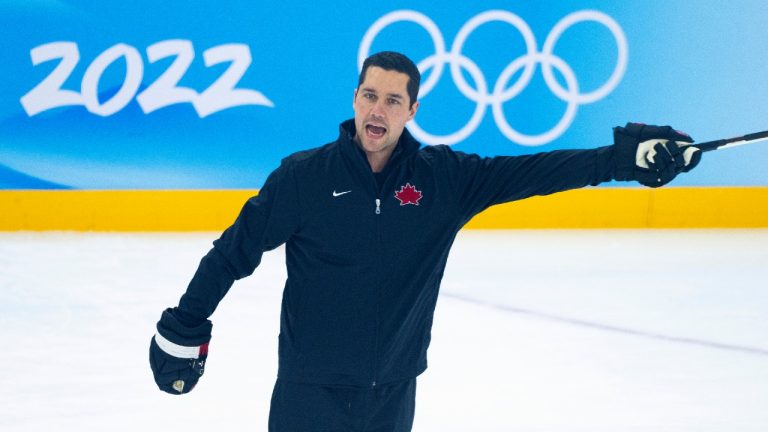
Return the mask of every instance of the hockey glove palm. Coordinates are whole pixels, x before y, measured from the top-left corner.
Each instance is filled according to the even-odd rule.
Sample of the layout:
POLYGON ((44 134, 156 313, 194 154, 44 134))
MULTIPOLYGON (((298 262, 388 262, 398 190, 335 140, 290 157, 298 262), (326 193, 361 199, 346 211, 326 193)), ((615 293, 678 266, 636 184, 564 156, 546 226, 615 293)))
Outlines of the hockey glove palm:
POLYGON ((691 137, 668 126, 653 126, 636 123, 629 123, 624 127, 614 127, 615 180, 636 180, 645 186, 654 187, 662 186, 670 182, 681 172, 687 172, 694 168, 701 160, 701 151, 697 148, 689 146, 694 141, 691 137))
POLYGON ((208 344, 211 338, 212 323, 207 320, 202 324, 192 328, 184 326, 174 315, 172 309, 168 309, 163 312, 160 320, 157 324, 157 332, 151 340, 149 354, 150 365, 157 385, 162 390, 168 393, 177 395, 187 393, 192 390, 204 372, 205 363, 207 356, 208 344))

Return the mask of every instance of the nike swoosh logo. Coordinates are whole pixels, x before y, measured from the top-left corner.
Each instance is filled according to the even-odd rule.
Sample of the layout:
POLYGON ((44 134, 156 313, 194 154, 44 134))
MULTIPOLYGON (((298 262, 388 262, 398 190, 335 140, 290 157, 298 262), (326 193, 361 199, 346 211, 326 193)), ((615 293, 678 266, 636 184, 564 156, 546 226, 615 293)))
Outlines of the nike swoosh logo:
POLYGON ((333 197, 337 197, 351 192, 351 190, 347 191, 339 192, 337 193, 334 189, 333 193, 333 197))

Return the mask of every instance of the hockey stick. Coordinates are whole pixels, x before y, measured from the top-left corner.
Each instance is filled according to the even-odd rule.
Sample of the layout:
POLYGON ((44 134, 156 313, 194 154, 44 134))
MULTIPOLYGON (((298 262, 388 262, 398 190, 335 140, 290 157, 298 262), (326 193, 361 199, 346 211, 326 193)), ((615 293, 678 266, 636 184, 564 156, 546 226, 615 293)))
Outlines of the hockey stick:
POLYGON ((711 141, 702 143, 694 144, 691 146, 698 148, 704 152, 728 148, 748 144, 750 144, 761 141, 768 140, 768 131, 763 131, 736 137, 711 141))

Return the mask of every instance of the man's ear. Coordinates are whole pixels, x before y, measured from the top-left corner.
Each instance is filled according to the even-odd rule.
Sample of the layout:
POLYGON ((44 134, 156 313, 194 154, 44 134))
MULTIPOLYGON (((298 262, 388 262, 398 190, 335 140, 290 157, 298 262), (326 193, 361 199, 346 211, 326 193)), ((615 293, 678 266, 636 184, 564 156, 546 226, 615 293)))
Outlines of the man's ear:
POLYGON ((410 108, 410 115, 409 113, 408 121, 412 120, 414 118, 419 107, 419 101, 415 101, 410 108))

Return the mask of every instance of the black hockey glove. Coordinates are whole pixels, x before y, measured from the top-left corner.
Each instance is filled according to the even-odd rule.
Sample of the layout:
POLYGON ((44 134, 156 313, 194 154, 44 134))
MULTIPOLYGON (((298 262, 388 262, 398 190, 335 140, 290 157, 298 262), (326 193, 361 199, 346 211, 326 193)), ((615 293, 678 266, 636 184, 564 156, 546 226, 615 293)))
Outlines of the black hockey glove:
POLYGON ((205 361, 207 357, 208 345, 211 338, 212 323, 208 320, 195 327, 186 327, 174 315, 174 310, 169 308, 164 311, 157 325, 157 333, 152 337, 149 352, 149 360, 156 384, 162 390, 168 393, 177 395, 187 393, 192 390, 204 372, 205 361))
POLYGON ((669 126, 654 126, 637 123, 629 123, 624 127, 614 127, 614 156, 615 164, 614 179, 619 180, 636 180, 645 186, 654 187, 662 186, 670 182, 681 172, 687 172, 694 168, 701 160, 701 150, 689 146, 694 140, 686 134, 675 130, 669 126))

